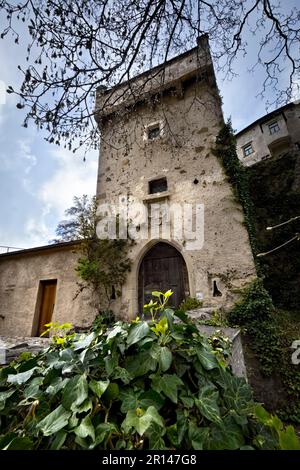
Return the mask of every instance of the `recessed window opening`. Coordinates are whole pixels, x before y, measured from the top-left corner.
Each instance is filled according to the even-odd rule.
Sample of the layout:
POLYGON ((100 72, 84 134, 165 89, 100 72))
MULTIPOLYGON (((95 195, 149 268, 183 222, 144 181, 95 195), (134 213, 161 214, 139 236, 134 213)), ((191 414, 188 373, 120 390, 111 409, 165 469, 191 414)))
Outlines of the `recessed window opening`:
POLYGON ((220 290, 218 289, 217 282, 215 279, 213 282, 213 297, 218 297, 222 296, 222 294, 220 290))
POLYGON ((254 152, 252 145, 252 143, 247 143, 249 144, 246 144, 243 148, 244 157, 246 157, 250 155, 254 152))
POLYGON ((111 292, 110 300, 115 300, 116 298, 116 292, 115 287, 116 286, 112 285, 111 292))
POLYGON ((270 135, 277 134, 275 133, 279 132, 280 128, 278 122, 279 121, 276 121, 272 122, 272 123, 268 125, 269 129, 270 135))
POLYGON ((167 191, 168 187, 167 186, 167 179, 164 177, 163 177, 149 182, 149 194, 153 194, 162 192, 167 191))
POLYGON ((149 127, 147 130, 147 136, 148 140, 153 140, 159 137, 161 132, 160 125, 159 123, 158 123, 154 125, 149 127))

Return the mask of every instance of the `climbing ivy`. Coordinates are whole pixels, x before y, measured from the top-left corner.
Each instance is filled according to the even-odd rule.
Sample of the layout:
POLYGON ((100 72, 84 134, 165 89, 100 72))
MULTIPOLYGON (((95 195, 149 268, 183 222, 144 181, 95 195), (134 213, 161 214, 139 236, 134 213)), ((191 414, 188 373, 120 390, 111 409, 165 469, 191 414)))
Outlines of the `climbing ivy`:
POLYGON ((92 238, 84 240, 81 245, 82 256, 79 258, 76 270, 81 279, 85 281, 86 285, 92 288, 102 307, 109 307, 111 299, 120 295, 121 287, 125 281, 128 272, 131 266, 131 262, 127 255, 131 240, 116 239, 112 240, 106 239, 100 239, 96 236, 92 238))
POLYGON ((279 331, 275 314, 275 310, 270 296, 264 287, 261 279, 257 278, 248 285, 241 293, 241 299, 237 302, 233 308, 228 314, 228 321, 231 326, 237 326, 242 327, 244 332, 250 337, 251 346, 260 362, 262 372, 266 375, 270 375, 276 368, 280 359, 281 348, 280 350, 279 331))
MULTIPOLYGON (((264 287, 262 279, 254 279, 241 293, 241 298, 227 315, 228 322, 231 326, 240 327, 248 346, 254 351, 259 362, 261 371, 264 376, 276 376, 280 380, 284 393, 280 405, 276 408, 276 412, 286 421, 300 424, 300 369, 291 363, 291 347, 293 340, 299 339, 300 330, 298 318, 291 322, 291 313, 278 310, 275 309, 270 296, 264 287)), ((266 394, 265 402, 267 405, 269 399, 267 389, 266 394)))
POLYGON ((245 223, 247 228, 251 247, 258 272, 261 270, 256 256, 258 252, 256 238, 254 223, 254 208, 250 197, 248 177, 247 173, 239 161, 236 150, 236 140, 230 120, 222 126, 216 140, 216 146, 214 150, 214 153, 221 161, 226 174, 231 185, 235 196, 242 206, 244 213, 245 223))

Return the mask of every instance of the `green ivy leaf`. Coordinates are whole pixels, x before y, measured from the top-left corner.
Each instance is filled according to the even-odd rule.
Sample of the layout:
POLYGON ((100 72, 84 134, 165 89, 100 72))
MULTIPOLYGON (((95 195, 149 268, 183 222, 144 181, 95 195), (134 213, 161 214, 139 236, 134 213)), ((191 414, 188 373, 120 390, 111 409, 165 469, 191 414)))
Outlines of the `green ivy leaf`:
POLYGON ((69 380, 64 390, 62 397, 62 405, 68 410, 72 410, 72 411, 76 410, 76 407, 85 401, 88 396, 88 384, 85 374, 81 375, 78 375, 69 380))
POLYGON ((207 370, 211 370, 218 367, 218 363, 214 354, 210 351, 204 346, 203 345, 199 347, 194 348, 196 349, 197 356, 202 366, 207 370))
POLYGON ((106 390, 109 385, 110 381, 109 380, 103 381, 90 380, 89 387, 94 393, 98 398, 100 398, 106 390))
POLYGON ((165 434, 165 430, 159 425, 156 423, 152 423, 148 430, 147 430, 146 434, 149 440, 149 449, 158 450, 163 450, 167 449, 163 436, 165 434))
POLYGON ((27 437, 16 437, 10 441, 2 450, 32 450, 34 447, 34 445, 31 439, 27 437))
POLYGON ((125 364, 126 369, 133 378, 141 376, 146 375, 151 371, 155 370, 157 366, 157 361, 150 356, 148 351, 144 351, 135 355, 127 357, 125 364))
POLYGON ((280 432, 279 437, 280 449, 285 450, 300 450, 300 441, 296 434, 294 428, 290 425, 286 427, 286 429, 280 432))
POLYGON ((38 423, 37 428, 39 430, 43 433, 44 436, 49 436, 59 431, 66 426, 71 415, 71 412, 67 410, 61 405, 60 405, 42 420, 38 423))
POLYGON ((5 390, 7 391, 0 392, 0 411, 1 411, 5 408, 6 402, 7 399, 13 395, 16 391, 15 389, 11 389, 9 390, 5 390))
POLYGON ((63 445, 65 441, 67 436, 67 432, 61 430, 57 432, 53 441, 52 442, 50 449, 53 450, 59 450, 63 445))
POLYGON ((217 390, 213 387, 209 386, 206 386, 201 389, 199 393, 198 398, 199 399, 195 398, 195 403, 201 414, 209 420, 216 423, 220 423, 221 419, 219 407, 217 403, 218 397, 219 395, 217 390))
POLYGON ((122 403, 121 408, 122 413, 127 413, 127 411, 136 409, 139 405, 138 400, 138 395, 134 390, 130 388, 131 389, 121 390, 120 395, 120 399, 122 403))
POLYGON ((128 346, 130 346, 136 343, 149 334, 150 330, 150 329, 147 322, 140 322, 140 323, 132 325, 130 328, 128 336, 126 341, 128 346))
POLYGON ((152 376, 152 386, 154 390, 158 392, 158 393, 162 391, 173 403, 177 404, 178 388, 184 385, 181 379, 175 375, 166 374, 162 376, 152 376))
POLYGON ((141 436, 145 433, 152 423, 155 423, 162 427, 164 427, 163 421, 161 417, 157 411, 154 406, 150 406, 144 413, 142 416, 138 416, 137 411, 135 410, 129 410, 126 415, 126 417, 121 426, 127 434, 132 428, 141 436))
POLYGON ((85 438, 89 436, 94 442, 95 438, 95 430, 90 417, 89 415, 82 420, 80 424, 74 431, 77 436, 81 438, 85 438))
POLYGON ((194 421, 189 422, 188 436, 190 441, 191 441, 192 447, 195 450, 203 450, 205 443, 207 440, 209 436, 209 428, 207 427, 200 428, 196 425, 194 421))
POLYGON ((73 343, 74 351, 75 351, 88 348, 91 344, 94 339, 95 339, 97 333, 93 332, 88 335, 85 335, 84 338, 80 339, 80 340, 73 343))
POLYGON ((36 367, 25 372, 23 372, 16 374, 12 374, 8 375, 7 382, 11 383, 12 384, 21 385, 29 380, 35 371, 36 369, 36 367))
POLYGON ((214 425, 211 429, 210 438, 208 442, 209 450, 238 450, 245 444, 245 440, 243 434, 242 428, 235 423, 233 417, 227 416, 229 417, 224 418, 220 425, 214 425))
POLYGON ((172 363, 172 354, 170 350, 165 346, 163 347, 161 347, 160 350, 159 362, 161 369, 163 372, 167 371, 170 367, 172 363))

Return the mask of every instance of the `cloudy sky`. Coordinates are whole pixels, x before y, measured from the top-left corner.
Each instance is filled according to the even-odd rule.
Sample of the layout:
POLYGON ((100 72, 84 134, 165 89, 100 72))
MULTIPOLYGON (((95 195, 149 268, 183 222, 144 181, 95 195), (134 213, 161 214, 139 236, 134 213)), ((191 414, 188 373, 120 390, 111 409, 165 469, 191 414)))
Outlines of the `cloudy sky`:
MULTIPOLYGON (((17 86, 21 81, 22 77, 16 66, 24 62, 24 48, 8 41, 0 41, 0 206, 0 245, 24 248, 46 244, 55 236, 55 228, 64 215, 64 210, 72 205, 73 196, 85 194, 94 195, 96 186, 98 152, 90 152, 83 162, 83 153, 74 154, 66 150, 47 143, 42 134, 32 127, 25 129, 21 126, 24 115, 22 111, 16 109, 16 98, 12 95, 4 96, 1 90, 8 85, 17 86)), ((231 116, 233 125, 236 130, 241 129, 265 113, 265 102, 256 96, 261 88, 262 77, 259 72, 249 73, 248 69, 255 56, 257 46, 254 37, 250 39, 251 51, 247 58, 238 60, 235 70, 239 75, 231 81, 223 81, 221 76, 217 76, 218 83, 223 100, 223 111, 226 119, 231 116)), ((299 2, 292 0, 288 4, 299 2)))

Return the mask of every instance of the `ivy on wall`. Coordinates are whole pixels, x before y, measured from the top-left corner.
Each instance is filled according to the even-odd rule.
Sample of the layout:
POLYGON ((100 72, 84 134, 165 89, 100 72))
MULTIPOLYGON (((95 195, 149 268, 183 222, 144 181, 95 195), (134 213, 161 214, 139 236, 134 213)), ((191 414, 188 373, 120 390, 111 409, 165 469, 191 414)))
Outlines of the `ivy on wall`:
POLYGON ((84 240, 81 245, 82 255, 79 259, 76 267, 76 271, 81 279, 93 290, 101 308, 109 308, 112 299, 117 298, 121 292, 121 287, 125 281, 127 274, 130 270, 131 264, 131 260, 127 257, 130 240, 117 239, 113 240, 105 239, 100 239, 96 237, 84 240))
MULTIPOLYGON (((275 308, 271 297, 263 285, 265 285, 272 294, 278 292, 286 305, 291 306, 291 300, 299 304, 299 283, 295 283, 295 290, 290 289, 293 281, 287 282, 282 266, 286 265, 287 269, 299 267, 299 260, 292 249, 288 254, 282 252, 279 263, 276 259, 264 258, 260 264, 256 256, 259 251, 266 251, 269 247, 265 244, 271 242, 264 235, 266 226, 281 223, 281 216, 285 219, 298 213, 300 205, 299 194, 294 193, 287 195, 291 188, 294 175, 290 172, 292 155, 285 157, 285 161, 263 162, 248 170, 242 166, 237 156, 236 149, 236 141, 230 121, 221 128, 216 141, 215 155, 220 159, 228 179, 232 186, 235 196, 242 206, 251 246, 257 269, 258 278, 248 285, 241 293, 241 298, 228 315, 227 319, 230 325, 241 327, 244 337, 248 339, 250 347, 254 352, 259 362, 262 374, 267 377, 277 374, 285 392, 285 400, 278 411, 283 419, 300 424, 300 373, 291 362, 291 352, 290 347, 294 339, 299 339, 300 329, 298 316, 291 329, 291 312, 284 312, 275 308), (282 184, 284 174, 286 185, 282 184), (264 174, 260 173, 263 165, 264 174)), ((272 240, 277 247, 280 243, 280 239, 272 240)), ((266 404, 268 401, 268 393, 266 388, 266 404)), ((277 294, 276 302, 281 301, 277 294)), ((286 239, 287 234, 280 233, 286 239)))
POLYGON ((216 146, 213 153, 221 160, 226 175, 233 189, 234 194, 236 198, 240 203, 243 209, 246 227, 247 227, 250 243, 256 266, 257 272, 260 273, 260 266, 256 257, 258 251, 254 223, 254 211, 253 204, 250 197, 249 188, 248 177, 237 156, 236 149, 236 140, 233 131, 230 119, 229 121, 222 126, 216 140, 216 146))

